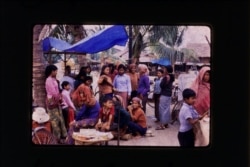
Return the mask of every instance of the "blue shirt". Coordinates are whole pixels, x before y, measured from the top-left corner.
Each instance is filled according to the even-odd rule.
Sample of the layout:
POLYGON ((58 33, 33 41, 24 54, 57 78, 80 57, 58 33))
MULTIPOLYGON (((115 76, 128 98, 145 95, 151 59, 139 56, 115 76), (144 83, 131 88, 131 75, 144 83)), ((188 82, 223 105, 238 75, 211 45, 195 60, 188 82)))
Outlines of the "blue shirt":
POLYGON ((154 94, 160 94, 161 93, 161 89, 160 85, 162 78, 163 77, 159 78, 156 78, 154 86, 154 94))
POLYGON ((196 119, 197 119, 199 115, 195 109, 194 110, 193 106, 186 104, 188 103, 183 102, 183 105, 180 110, 179 115, 179 119, 180 123, 179 132, 185 132, 191 130, 193 128, 192 123, 191 125, 187 119, 189 118, 196 119))
POLYGON ((130 77, 126 74, 121 75, 117 74, 114 79, 113 84, 113 85, 117 90, 119 92, 128 92, 128 94, 130 97, 131 93, 132 90, 130 77))
POLYGON ((138 94, 142 94, 144 96, 148 94, 146 93, 150 91, 150 81, 148 75, 144 74, 145 75, 140 76, 139 81, 137 92, 138 94))

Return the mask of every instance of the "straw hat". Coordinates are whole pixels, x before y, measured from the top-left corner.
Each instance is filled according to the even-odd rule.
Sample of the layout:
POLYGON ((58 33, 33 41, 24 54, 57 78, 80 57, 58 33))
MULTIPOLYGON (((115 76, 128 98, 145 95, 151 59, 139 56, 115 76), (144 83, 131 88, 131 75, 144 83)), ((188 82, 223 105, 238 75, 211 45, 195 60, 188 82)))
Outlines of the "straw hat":
POLYGON ((38 123, 43 123, 48 121, 49 120, 49 116, 46 112, 46 110, 42 107, 39 107, 35 108, 32 115, 32 119, 38 123))

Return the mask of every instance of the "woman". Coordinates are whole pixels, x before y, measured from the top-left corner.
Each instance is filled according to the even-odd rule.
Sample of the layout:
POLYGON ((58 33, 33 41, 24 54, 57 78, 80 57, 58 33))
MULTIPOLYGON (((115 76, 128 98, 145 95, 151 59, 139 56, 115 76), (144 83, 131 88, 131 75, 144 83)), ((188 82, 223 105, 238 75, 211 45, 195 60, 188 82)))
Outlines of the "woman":
POLYGON ((148 93, 150 90, 150 80, 148 75, 149 73, 147 66, 144 64, 140 64, 139 67, 139 72, 140 76, 138 84, 137 92, 137 96, 142 100, 142 104, 143 110, 146 114, 146 104, 148 97, 148 93))
POLYGON ((74 92, 72 96, 72 100, 76 106, 80 107, 80 110, 77 114, 74 121, 71 122, 70 125, 68 134, 67 143, 72 144, 74 143, 74 141, 72 137, 72 135, 74 131, 79 131, 81 127, 82 128, 94 127, 97 121, 99 112, 100 110, 100 105, 93 95, 91 91, 90 87, 87 86, 83 84, 81 84, 74 92))
POLYGON ((59 85, 57 80, 56 77, 58 68, 54 65, 48 65, 45 70, 46 79, 45 86, 47 95, 46 102, 47 110, 50 117, 50 118, 52 129, 53 134, 59 139, 65 139, 67 135, 67 131, 65 125, 61 107, 61 95, 59 89, 59 85))
POLYGON ((110 69, 108 65, 104 65, 101 70, 100 76, 97 82, 99 89, 100 93, 99 102, 102 103, 102 99, 107 96, 112 97, 113 97, 113 85, 111 77, 109 76, 110 72, 110 69))
POLYGON ((193 89, 196 93, 197 94, 196 101, 194 105, 194 107, 199 114, 202 115, 210 109, 210 67, 206 66, 203 66, 199 71, 199 73, 197 77, 191 85, 191 89, 193 89))
POLYGON ((109 77, 110 76, 112 80, 112 83, 115 77, 118 72, 114 64, 110 63, 109 65, 108 63, 108 66, 110 69, 109 77))
POLYGON ((157 127, 156 130, 162 130, 168 127, 168 123, 169 123, 171 117, 170 113, 170 109, 172 92, 172 86, 175 79, 174 75, 172 74, 173 70, 172 66, 171 65, 167 65, 169 66, 164 67, 164 71, 165 75, 162 79, 160 84, 161 92, 159 104, 159 112, 160 122, 160 126, 157 127))
POLYGON ((141 107, 141 99, 137 98, 139 97, 134 97, 132 100, 132 105, 128 106, 128 112, 129 112, 132 119, 128 124, 128 132, 133 133, 131 134, 137 138, 141 138, 140 137, 145 135, 147 130, 147 127, 146 116, 144 112, 141 107))
POLYGON ((131 93, 131 82, 130 78, 126 73, 125 75, 126 67, 122 64, 121 63, 118 67, 118 73, 115 77, 113 83, 115 94, 121 96, 123 99, 123 103, 124 101, 123 107, 126 107, 128 104, 128 99, 130 99, 131 93))
POLYGON ((82 66, 77 76, 76 77, 74 84, 74 90, 76 90, 78 86, 82 84, 83 82, 84 84, 84 80, 87 75, 85 69, 84 65, 83 68, 82 66))

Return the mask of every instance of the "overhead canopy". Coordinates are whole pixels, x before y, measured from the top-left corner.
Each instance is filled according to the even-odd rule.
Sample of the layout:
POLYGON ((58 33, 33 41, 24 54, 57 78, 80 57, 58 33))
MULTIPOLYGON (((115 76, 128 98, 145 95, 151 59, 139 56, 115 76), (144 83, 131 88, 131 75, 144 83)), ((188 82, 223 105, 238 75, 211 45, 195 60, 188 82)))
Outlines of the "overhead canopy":
POLYGON ((95 53, 106 50, 114 46, 115 45, 125 46, 128 39, 128 36, 124 26, 122 25, 115 25, 110 27, 109 27, 100 31, 96 33, 92 36, 85 38, 76 43, 72 45, 71 45, 64 41, 54 38, 49 37, 44 39, 43 42, 43 51, 46 52, 50 51, 53 48, 61 52, 68 53, 91 53, 89 54, 95 53))
POLYGON ((70 44, 65 41, 55 38, 51 37, 48 37, 44 39, 43 42, 43 52, 47 52, 51 51, 52 48, 54 48, 58 50, 58 51, 62 51, 66 48, 68 48, 72 45, 70 44))
POLYGON ((159 58, 161 59, 156 59, 152 60, 152 63, 155 64, 165 66, 171 65, 171 61, 170 63, 169 59, 165 58, 159 58))

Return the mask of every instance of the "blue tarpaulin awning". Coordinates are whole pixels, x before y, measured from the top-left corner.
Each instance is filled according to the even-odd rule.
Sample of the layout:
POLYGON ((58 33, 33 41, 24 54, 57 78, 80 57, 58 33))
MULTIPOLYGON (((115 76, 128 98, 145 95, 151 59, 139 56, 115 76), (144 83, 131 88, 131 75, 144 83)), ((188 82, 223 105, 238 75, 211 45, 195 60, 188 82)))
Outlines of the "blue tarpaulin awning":
POLYGON ((55 48, 55 49, 65 53, 90 53, 90 54, 99 52, 105 50, 109 49, 115 45, 125 46, 128 39, 128 35, 123 25, 115 25, 110 27, 109 27, 100 31, 96 33, 92 36, 85 38, 76 43, 72 45, 71 45, 64 41, 57 39, 49 37, 48 39, 43 40, 43 50, 44 52, 48 52, 51 48, 55 48))
POLYGON ((51 51, 52 48, 54 48, 58 50, 58 51, 62 51, 66 48, 68 48, 72 45, 70 44, 65 41, 55 38, 51 37, 48 37, 44 39, 43 42, 43 52, 47 52, 51 51))
POLYGON ((169 59, 165 58, 158 58, 160 59, 156 59, 152 60, 152 63, 155 64, 164 66, 171 65, 171 61, 170 63, 169 59))

